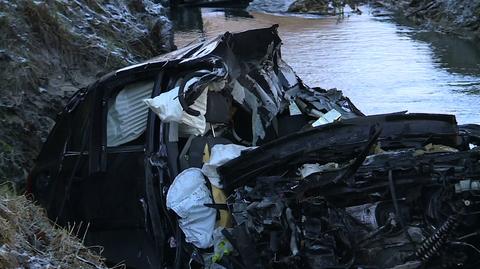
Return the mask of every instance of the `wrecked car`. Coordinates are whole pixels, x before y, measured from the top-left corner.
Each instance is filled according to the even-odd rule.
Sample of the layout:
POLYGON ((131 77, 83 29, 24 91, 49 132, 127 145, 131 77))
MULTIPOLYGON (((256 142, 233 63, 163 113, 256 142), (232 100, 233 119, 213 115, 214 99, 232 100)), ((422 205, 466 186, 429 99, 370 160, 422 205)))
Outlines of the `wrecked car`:
POLYGON ((480 161, 480 129, 478 125, 459 126, 453 115, 396 113, 366 116, 339 91, 308 87, 281 58, 281 42, 275 25, 269 28, 224 34, 214 39, 194 44, 143 63, 115 71, 75 94, 60 114, 31 174, 28 187, 38 202, 46 208, 49 217, 60 225, 86 230, 86 245, 103 246, 103 254, 112 265, 121 262, 132 268, 472 268, 479 267, 480 161))

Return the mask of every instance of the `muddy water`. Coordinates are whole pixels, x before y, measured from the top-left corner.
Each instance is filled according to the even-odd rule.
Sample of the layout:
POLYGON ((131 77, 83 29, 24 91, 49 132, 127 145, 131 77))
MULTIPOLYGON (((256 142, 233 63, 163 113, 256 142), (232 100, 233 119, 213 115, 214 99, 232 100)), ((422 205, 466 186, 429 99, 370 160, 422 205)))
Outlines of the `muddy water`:
POLYGON ((363 15, 348 15, 344 18, 312 16, 295 16, 282 13, 269 13, 286 7, 285 1, 277 1, 278 6, 255 0, 253 6, 247 10, 190 9, 176 12, 174 21, 176 30, 175 37, 177 46, 181 47, 195 40, 215 36, 226 31, 239 31, 259 27, 266 27, 276 24, 280 25, 279 31, 283 42, 282 52, 285 59, 308 85, 342 89, 365 114, 374 114, 400 111, 456 114, 459 123, 480 123, 480 48, 476 44, 453 37, 428 32, 396 24, 387 16, 376 15, 367 7, 362 7, 363 15))

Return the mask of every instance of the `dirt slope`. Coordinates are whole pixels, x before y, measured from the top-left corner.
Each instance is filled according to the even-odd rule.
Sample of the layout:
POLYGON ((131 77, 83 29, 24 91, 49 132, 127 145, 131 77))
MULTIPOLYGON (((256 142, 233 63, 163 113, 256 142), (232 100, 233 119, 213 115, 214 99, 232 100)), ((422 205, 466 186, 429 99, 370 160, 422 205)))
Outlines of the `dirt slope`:
POLYGON ((171 50, 173 46, 173 39, 170 21, 166 18, 164 6, 149 0, 0 0, 0 182, 7 180, 22 182, 29 170, 58 113, 69 96, 78 89, 85 86, 99 76, 114 69, 140 61, 171 50))

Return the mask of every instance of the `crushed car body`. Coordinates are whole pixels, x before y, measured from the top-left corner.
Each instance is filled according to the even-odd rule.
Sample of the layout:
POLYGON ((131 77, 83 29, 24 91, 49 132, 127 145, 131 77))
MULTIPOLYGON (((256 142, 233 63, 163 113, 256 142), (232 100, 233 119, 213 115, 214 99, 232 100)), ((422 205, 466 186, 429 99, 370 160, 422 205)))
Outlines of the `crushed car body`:
POLYGON ((38 202, 45 207, 50 218, 63 226, 74 226, 83 233, 87 229, 86 244, 103 246, 105 256, 112 265, 121 262, 133 268, 479 268, 480 220, 480 127, 474 124, 459 126, 453 115, 396 113, 366 116, 340 91, 308 87, 281 58, 281 42, 275 25, 269 28, 224 34, 211 40, 194 44, 143 63, 110 73, 88 87, 77 92, 60 114, 29 178, 29 190, 38 202))

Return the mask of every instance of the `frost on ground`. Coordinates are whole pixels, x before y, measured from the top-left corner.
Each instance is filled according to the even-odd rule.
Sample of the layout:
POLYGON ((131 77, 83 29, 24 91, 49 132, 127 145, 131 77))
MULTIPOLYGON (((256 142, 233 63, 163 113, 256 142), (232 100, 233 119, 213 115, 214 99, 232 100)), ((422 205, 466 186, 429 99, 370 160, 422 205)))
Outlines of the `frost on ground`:
POLYGON ((24 196, 0 196, 0 268, 29 268, 33 269, 48 268, 107 268, 104 263, 104 259, 95 253, 95 249, 85 247, 80 239, 83 235, 76 234, 77 229, 66 230, 56 226, 50 222, 41 208, 35 205, 24 196))
POLYGON ((39 0, 0 0, 0 97, 0 182, 10 180, 22 185, 34 161, 56 118, 70 96, 79 89, 86 86, 107 72, 148 59, 171 50, 173 46, 172 26, 166 15, 166 8, 152 0, 114 0, 110 1, 96 0, 53 1, 39 0))

